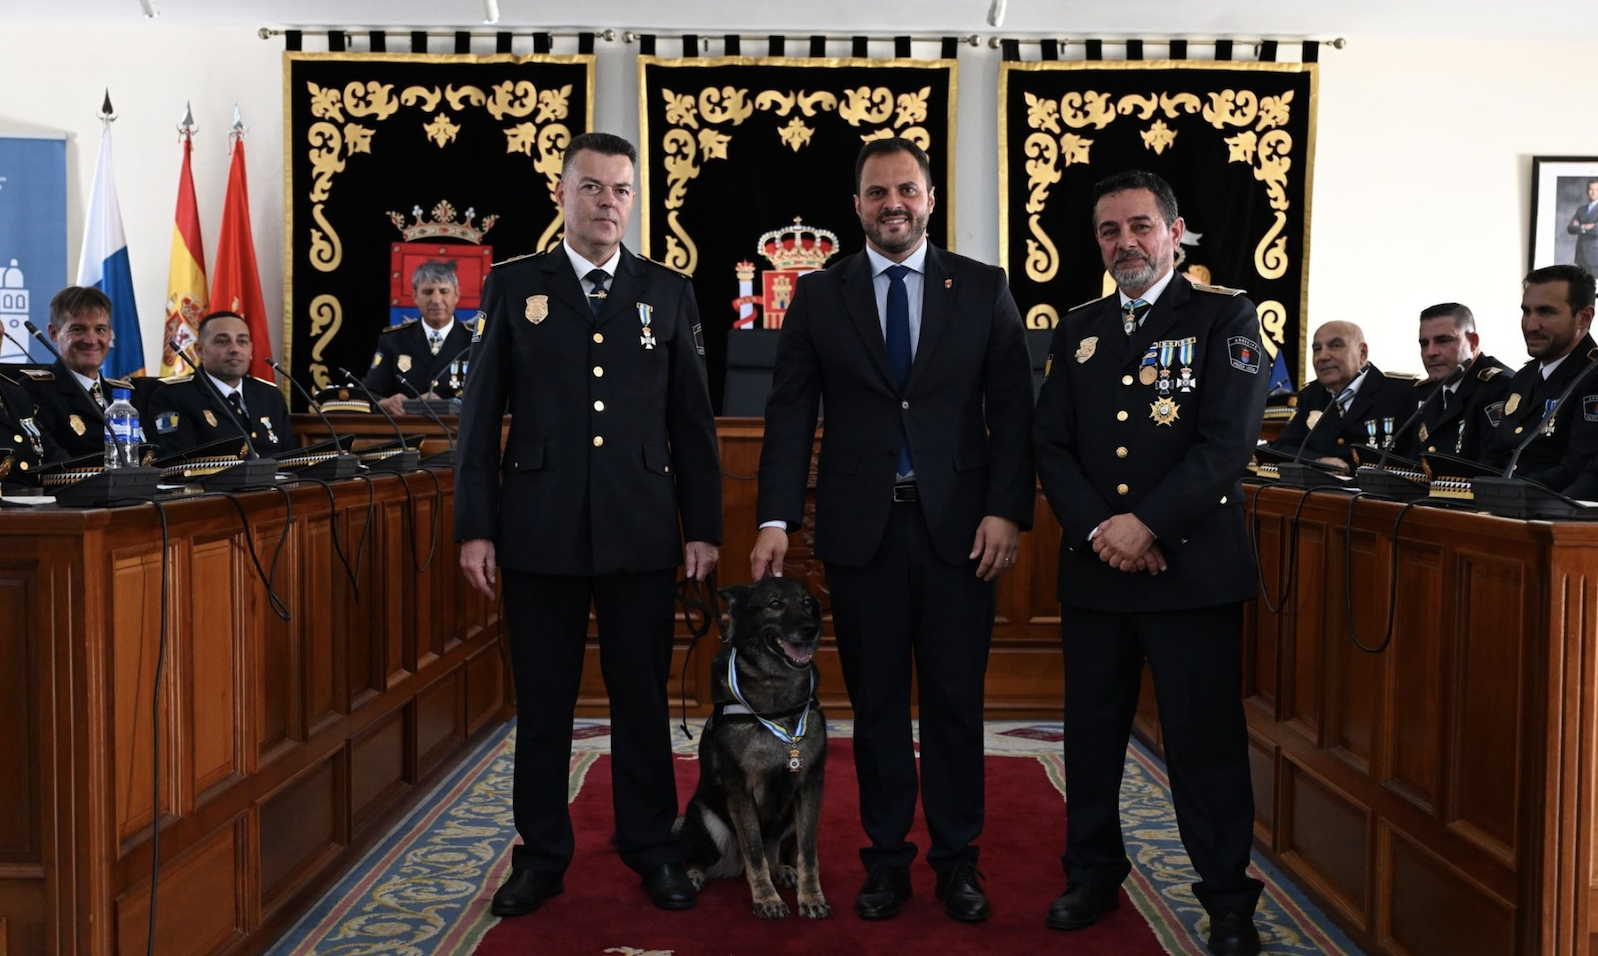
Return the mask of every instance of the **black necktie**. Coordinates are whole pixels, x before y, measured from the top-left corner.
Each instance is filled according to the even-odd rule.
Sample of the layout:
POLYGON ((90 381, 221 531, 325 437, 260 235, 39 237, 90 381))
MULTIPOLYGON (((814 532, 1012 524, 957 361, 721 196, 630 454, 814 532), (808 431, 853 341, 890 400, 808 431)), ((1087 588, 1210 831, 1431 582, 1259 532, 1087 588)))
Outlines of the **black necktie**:
POLYGON ((105 404, 101 387, 101 383, 97 380, 91 386, 89 390, 90 396, 97 405, 104 409, 105 404))
POLYGON ((1443 387, 1441 399, 1441 414, 1446 415, 1449 409, 1452 395, 1451 390, 1443 387))
POLYGON ((610 275, 603 270, 598 268, 591 270, 584 278, 593 285, 593 289, 588 296, 593 316, 595 320, 599 318, 608 295, 606 287, 610 279, 610 275))
POLYGON ((231 408, 241 421, 244 420, 246 414, 238 391, 232 391, 225 397, 231 408))

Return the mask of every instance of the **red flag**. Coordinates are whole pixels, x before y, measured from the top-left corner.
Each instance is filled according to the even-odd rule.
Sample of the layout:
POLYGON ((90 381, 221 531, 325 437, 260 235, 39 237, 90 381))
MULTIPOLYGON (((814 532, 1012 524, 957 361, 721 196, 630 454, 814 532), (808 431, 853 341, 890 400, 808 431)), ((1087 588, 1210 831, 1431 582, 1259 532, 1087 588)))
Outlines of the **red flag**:
POLYGON ((191 171, 192 140, 185 134, 170 261, 166 319, 160 371, 162 376, 169 376, 187 369, 186 365, 180 365, 172 346, 174 341, 187 350, 196 342, 198 322, 209 309, 201 231, 191 171))
POLYGON ((271 356, 271 348, 250 223, 244 146, 242 138, 235 138, 217 252, 216 271, 212 285, 211 304, 214 309, 232 311, 244 316, 254 347, 250 374, 270 382, 276 379, 267 361, 271 356))

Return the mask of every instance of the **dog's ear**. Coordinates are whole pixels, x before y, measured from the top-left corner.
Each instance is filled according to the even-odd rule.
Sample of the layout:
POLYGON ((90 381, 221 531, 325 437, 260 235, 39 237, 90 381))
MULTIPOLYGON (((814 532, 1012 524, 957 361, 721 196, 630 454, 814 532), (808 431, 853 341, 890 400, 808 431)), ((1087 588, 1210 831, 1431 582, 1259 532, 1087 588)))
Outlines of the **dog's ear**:
POLYGON ((727 604, 730 611, 734 604, 743 601, 751 589, 751 585, 733 585, 720 589, 718 593, 727 604))

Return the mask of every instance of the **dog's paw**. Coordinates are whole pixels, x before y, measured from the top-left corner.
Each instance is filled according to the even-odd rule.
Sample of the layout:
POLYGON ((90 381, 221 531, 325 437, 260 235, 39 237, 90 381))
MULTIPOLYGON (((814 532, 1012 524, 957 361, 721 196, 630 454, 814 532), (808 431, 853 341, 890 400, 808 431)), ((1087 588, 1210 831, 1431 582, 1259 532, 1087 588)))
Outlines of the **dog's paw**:
POLYGON ((795 888, 798 884, 798 873, 794 866, 787 864, 780 864, 772 870, 772 879, 775 885, 786 888, 795 888))
POLYGON ((773 898, 769 900, 755 900, 753 904, 754 915, 763 919, 779 919, 786 918, 789 913, 787 904, 781 898, 773 898))
POLYGON ((801 916, 810 919, 822 919, 830 917, 832 913, 832 908, 823 895, 817 894, 813 897, 799 900, 799 910, 801 916))
POLYGON ((697 891, 702 890, 707 881, 707 877, 706 873, 703 869, 695 868, 687 868, 686 873, 695 890, 697 891))

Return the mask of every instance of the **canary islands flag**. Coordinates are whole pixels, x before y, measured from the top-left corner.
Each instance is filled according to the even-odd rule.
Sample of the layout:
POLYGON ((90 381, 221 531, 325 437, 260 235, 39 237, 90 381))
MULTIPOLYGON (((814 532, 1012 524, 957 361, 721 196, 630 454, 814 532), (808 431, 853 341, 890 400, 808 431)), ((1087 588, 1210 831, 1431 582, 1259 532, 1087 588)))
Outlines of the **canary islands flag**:
POLYGON ((144 355, 127 248, 113 174, 111 126, 105 123, 90 200, 77 278, 77 285, 98 287, 112 302, 111 323, 115 344, 102 367, 102 373, 120 379, 144 373, 144 355))

